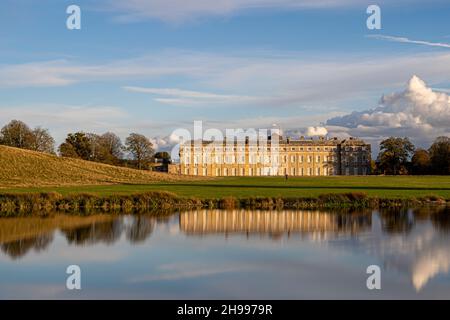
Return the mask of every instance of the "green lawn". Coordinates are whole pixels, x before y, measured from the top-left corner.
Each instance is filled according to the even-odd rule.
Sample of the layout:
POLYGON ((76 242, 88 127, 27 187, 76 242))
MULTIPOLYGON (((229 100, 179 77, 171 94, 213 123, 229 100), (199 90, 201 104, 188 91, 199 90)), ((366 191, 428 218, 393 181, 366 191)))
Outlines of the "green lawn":
POLYGON ((248 177, 222 178, 205 181, 189 181, 166 183, 158 183, 142 185, 123 185, 60 187, 30 188, 16 188, 0 189, 0 193, 11 192, 39 192, 56 191, 63 194, 86 192, 103 195, 110 194, 125 194, 156 190, 161 191, 170 191, 182 196, 204 198, 217 198, 225 196, 246 197, 264 196, 279 197, 308 197, 326 193, 338 193, 362 191, 371 196, 376 196, 384 198, 404 198, 419 197, 429 195, 438 195, 450 200, 450 176, 368 176, 364 177, 360 176, 347 177, 342 176, 334 177, 302 177, 296 178, 290 177, 287 181, 282 177, 248 177))

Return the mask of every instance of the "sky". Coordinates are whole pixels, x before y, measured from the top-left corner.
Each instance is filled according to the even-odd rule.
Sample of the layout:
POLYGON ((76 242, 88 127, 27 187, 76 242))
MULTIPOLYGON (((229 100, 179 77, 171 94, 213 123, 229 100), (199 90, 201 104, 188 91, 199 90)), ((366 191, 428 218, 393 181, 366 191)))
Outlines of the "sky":
POLYGON ((59 0, 1 0, 0 8, 0 126, 15 118, 24 121, 31 127, 40 126, 48 128, 59 145, 69 132, 80 131, 99 133, 113 131, 123 139, 133 131, 149 136, 159 150, 170 148, 178 140, 172 133, 181 127, 191 131, 195 120, 202 120, 204 128, 271 128, 274 124, 288 135, 359 136, 376 145, 382 139, 391 135, 410 137, 416 145, 426 147, 437 136, 450 134, 450 1, 438 0, 425 1, 409 0, 371 2, 360 0, 131 0, 126 1, 98 0, 69 1, 59 0), (81 30, 70 30, 66 27, 67 7, 74 4, 81 8, 81 30), (381 30, 369 30, 366 25, 368 5, 377 4, 381 10, 381 30))

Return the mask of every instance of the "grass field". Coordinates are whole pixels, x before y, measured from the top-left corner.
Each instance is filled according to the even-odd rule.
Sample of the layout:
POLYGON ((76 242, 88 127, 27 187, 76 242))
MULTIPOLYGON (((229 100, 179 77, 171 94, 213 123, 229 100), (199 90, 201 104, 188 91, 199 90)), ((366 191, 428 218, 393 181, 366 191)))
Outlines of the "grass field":
POLYGON ((330 193, 365 192, 370 196, 384 198, 409 198, 435 195, 450 199, 450 176, 363 176, 307 177, 290 177, 287 181, 282 177, 237 177, 206 179, 136 170, 69 158, 63 158, 52 155, 20 149, 0 146, 0 193, 30 193, 55 191, 64 195, 76 193, 90 193, 98 195, 133 194, 149 191, 169 191, 183 197, 191 197, 207 199, 221 198, 231 196, 238 198, 261 197, 315 197, 321 194, 330 193))
POLYGON ((60 157, 48 154, 15 148, 8 147, 0 145, 0 193, 4 188, 15 187, 25 187, 36 186, 41 187, 50 186, 123 184, 133 183, 148 184, 157 181, 169 181, 192 180, 192 179, 180 176, 132 169, 114 166, 88 161, 77 159, 60 157))
POLYGON ((258 197, 313 197, 327 193, 366 192, 369 196, 374 196, 382 198, 409 198, 436 195, 450 200, 450 176, 355 176, 351 177, 345 176, 336 176, 334 177, 302 177, 296 178, 290 177, 287 181, 282 177, 252 177, 220 178, 212 180, 200 181, 157 182, 150 184, 129 184, 85 186, 59 187, 19 188, 12 187, 4 189, 0 189, 0 193, 7 192, 40 192, 55 191, 65 195, 73 193, 91 193, 101 195, 138 193, 148 191, 169 191, 184 197, 209 198, 220 198, 228 196, 233 196, 237 198, 258 197))

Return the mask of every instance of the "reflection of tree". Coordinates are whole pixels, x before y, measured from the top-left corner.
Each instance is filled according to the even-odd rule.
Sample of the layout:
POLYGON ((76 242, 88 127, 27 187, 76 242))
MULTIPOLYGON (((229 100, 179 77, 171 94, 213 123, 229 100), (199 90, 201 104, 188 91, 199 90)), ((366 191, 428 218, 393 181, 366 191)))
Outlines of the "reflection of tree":
POLYGON ((450 207, 442 207, 444 208, 439 208, 432 212, 431 216, 431 220, 433 224, 436 229, 443 232, 448 233, 450 232, 450 207))
POLYGON ((155 221, 153 217, 143 216, 135 216, 131 225, 126 232, 126 236, 129 241, 133 243, 141 242, 148 238, 153 231, 155 225, 155 221))
POLYGON ((123 229, 123 224, 122 219, 118 219, 120 218, 111 221, 101 222, 94 223, 90 225, 76 228, 66 229, 61 229, 61 231, 66 237, 67 241, 71 244, 73 243, 78 245, 85 244, 90 244, 100 242, 104 242, 108 244, 113 243, 119 239, 122 233, 123 229))
POLYGON ((46 249, 53 240, 53 234, 52 233, 48 234, 45 234, 30 238, 17 240, 12 242, 2 244, 0 247, 3 252, 11 257, 11 258, 16 259, 22 257, 26 254, 32 249, 38 252, 46 249))
POLYGON ((392 209, 380 212, 380 216, 382 225, 382 230, 387 233, 397 234, 402 233, 407 233, 411 231, 413 227, 415 222, 413 217, 409 214, 408 210, 402 209, 392 209))

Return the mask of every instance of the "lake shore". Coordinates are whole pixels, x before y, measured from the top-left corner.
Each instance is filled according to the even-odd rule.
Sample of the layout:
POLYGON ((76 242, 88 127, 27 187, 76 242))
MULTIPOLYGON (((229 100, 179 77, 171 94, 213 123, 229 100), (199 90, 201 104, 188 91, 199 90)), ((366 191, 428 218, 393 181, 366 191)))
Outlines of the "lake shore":
POLYGON ((57 192, 25 193, 14 193, 0 194, 0 216, 7 216, 43 214, 50 212, 62 212, 87 213, 91 211, 109 213, 127 213, 143 211, 165 211, 199 209, 260 209, 264 210, 283 209, 369 209, 401 207, 413 207, 429 205, 450 205, 450 200, 434 195, 429 195, 421 197, 403 198, 384 198, 369 196, 363 192, 337 193, 328 193, 319 195, 315 197, 245 197, 241 198, 229 196, 213 198, 182 197, 173 193, 152 191, 132 194, 121 194, 103 195, 84 193, 63 195, 57 192))

